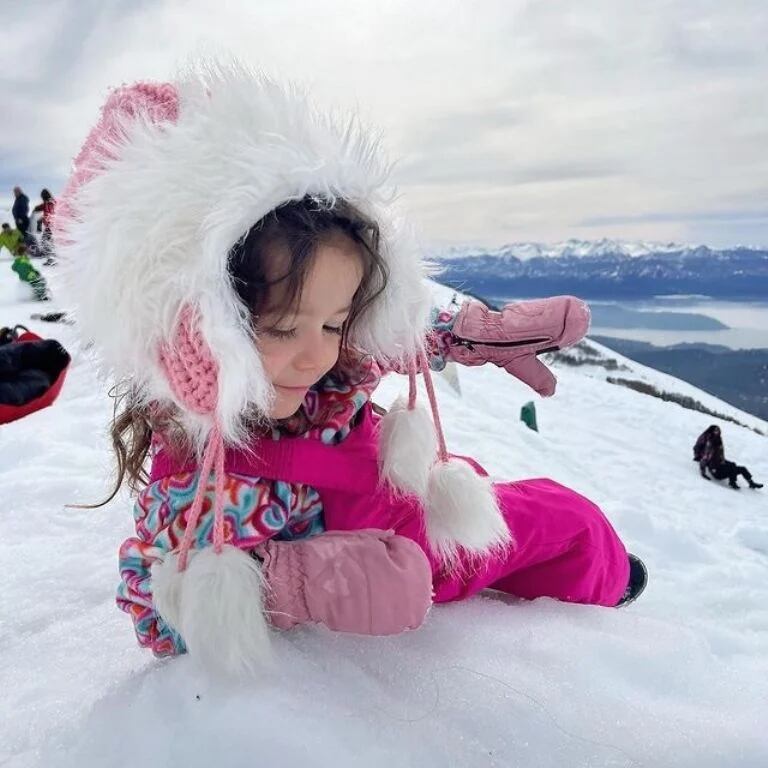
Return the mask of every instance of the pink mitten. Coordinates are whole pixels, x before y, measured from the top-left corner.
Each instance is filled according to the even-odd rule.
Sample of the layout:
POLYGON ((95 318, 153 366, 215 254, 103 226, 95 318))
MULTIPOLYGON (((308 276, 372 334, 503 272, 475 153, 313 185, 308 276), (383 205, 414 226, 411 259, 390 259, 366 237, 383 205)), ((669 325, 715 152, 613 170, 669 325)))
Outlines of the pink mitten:
POLYGON ((575 344, 586 334, 589 326, 590 313, 587 303, 569 295, 545 299, 520 302, 504 306, 500 312, 493 311, 477 300, 465 302, 457 315, 453 325, 448 358, 464 365, 475 366, 490 362, 505 369, 543 396, 550 396, 555 392, 556 378, 536 356, 542 353, 557 350, 575 344))
POLYGON ((266 608, 270 622, 279 629, 286 629, 308 622, 320 623, 335 631, 374 635, 389 635, 420 627, 432 603, 432 573, 426 555, 414 541, 390 531, 364 530, 327 532, 309 539, 290 542, 270 540, 256 548, 255 554, 263 560, 262 570, 266 584, 266 608))

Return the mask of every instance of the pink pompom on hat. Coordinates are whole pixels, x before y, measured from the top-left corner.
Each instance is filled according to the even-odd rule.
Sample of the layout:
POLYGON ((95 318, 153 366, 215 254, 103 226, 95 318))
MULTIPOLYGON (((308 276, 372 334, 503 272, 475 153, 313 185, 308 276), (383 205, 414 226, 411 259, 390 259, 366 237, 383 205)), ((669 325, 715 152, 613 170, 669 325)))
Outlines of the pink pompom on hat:
POLYGON ((72 171, 66 187, 58 202, 57 221, 64 221, 75 215, 70 205, 80 187, 106 168, 107 164, 119 156, 119 146, 127 140, 126 127, 132 120, 146 120, 152 123, 175 122, 179 112, 178 94, 172 84, 136 83, 130 86, 123 86, 112 91, 102 108, 99 121, 89 134, 83 146, 74 161, 72 171))

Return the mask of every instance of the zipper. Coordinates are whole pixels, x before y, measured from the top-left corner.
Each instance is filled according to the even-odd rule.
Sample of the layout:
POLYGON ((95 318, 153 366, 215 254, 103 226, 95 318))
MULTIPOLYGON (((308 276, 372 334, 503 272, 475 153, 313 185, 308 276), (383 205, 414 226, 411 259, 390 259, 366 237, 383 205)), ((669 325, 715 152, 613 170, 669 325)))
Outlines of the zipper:
MULTIPOLYGON (((475 340, 464 339, 451 334, 452 343, 456 345, 465 347, 472 352, 476 346, 506 348, 512 348, 545 342, 549 339, 545 337, 508 342, 482 342, 475 340)), ((540 350, 537 354, 556 350, 559 348, 554 346, 546 349, 540 350)))

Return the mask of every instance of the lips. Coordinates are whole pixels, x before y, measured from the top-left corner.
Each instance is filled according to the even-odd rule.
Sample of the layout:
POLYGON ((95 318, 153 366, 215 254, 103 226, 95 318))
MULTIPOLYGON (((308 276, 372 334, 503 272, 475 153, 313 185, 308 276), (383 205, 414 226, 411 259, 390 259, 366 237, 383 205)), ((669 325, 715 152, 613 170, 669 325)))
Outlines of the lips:
POLYGON ((281 385, 278 384, 277 387, 285 390, 297 392, 306 391, 310 385, 293 386, 281 385))

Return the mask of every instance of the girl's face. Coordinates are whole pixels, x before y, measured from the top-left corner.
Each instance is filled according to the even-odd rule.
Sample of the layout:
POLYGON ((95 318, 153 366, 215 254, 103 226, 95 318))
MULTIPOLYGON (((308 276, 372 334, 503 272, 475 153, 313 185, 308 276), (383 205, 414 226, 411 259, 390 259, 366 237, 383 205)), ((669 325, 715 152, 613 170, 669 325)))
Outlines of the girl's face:
MULTIPOLYGON (((278 419, 290 417, 299 409, 309 388, 323 377, 336 363, 339 357, 343 326, 349 314, 353 298, 362 280, 363 272, 358 246, 346 236, 339 234, 330 237, 315 249, 315 255, 306 277, 298 306, 282 317, 284 304, 285 283, 278 283, 271 287, 267 305, 256 320, 257 344, 266 373, 275 389, 275 401, 269 418, 278 419)), ((280 255, 275 248, 275 260, 279 276, 280 255)))

